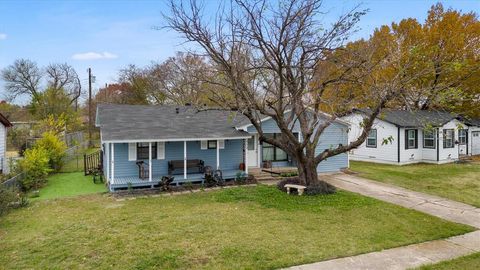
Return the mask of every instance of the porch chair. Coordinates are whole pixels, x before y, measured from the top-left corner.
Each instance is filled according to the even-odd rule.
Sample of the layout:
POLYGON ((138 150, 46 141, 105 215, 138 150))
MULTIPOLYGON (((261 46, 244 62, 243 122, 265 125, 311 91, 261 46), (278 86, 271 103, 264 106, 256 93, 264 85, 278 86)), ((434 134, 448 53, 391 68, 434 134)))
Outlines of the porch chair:
POLYGON ((136 163, 139 168, 139 178, 143 180, 149 178, 149 169, 145 162, 143 161, 137 161, 136 163))

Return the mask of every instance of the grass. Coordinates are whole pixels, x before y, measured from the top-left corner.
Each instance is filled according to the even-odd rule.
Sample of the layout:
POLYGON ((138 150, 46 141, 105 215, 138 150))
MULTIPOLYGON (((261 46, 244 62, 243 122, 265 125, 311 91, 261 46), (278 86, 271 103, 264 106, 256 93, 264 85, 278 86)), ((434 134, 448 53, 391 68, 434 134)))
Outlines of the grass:
POLYGON ((36 200, 50 199, 73 196, 95 193, 104 192, 108 191, 104 184, 98 183, 94 185, 92 176, 84 176, 84 172, 74 172, 72 173, 62 173, 54 174, 48 177, 48 181, 46 186, 40 189, 39 196, 31 199, 36 200))
POLYGON ((480 253, 474 253, 474 254, 462 257, 448 261, 439 263, 437 264, 429 265, 421 267, 418 269, 425 270, 478 270, 480 267, 480 253))
POLYGON ((401 166, 353 161, 351 163, 351 170, 358 172, 363 177, 378 181, 392 184, 409 189, 436 195, 475 206, 480 208, 480 164, 445 164, 441 165, 427 164, 418 164, 401 166))
POLYGON ((78 153, 67 162, 64 165, 61 170, 61 172, 79 172, 84 170, 83 155, 86 154, 90 154, 99 150, 99 148, 89 148, 81 150, 78 153))
POLYGON ((369 252, 461 234, 472 231, 471 227, 450 222, 418 212, 345 191, 326 196, 289 196, 273 187, 259 186, 255 187, 243 187, 175 196, 140 198, 134 200, 116 201, 111 196, 96 194, 53 200, 38 201, 28 207, 11 212, 0 220, 0 265, 7 269, 51 268, 62 269, 192 269, 271 269, 369 252))

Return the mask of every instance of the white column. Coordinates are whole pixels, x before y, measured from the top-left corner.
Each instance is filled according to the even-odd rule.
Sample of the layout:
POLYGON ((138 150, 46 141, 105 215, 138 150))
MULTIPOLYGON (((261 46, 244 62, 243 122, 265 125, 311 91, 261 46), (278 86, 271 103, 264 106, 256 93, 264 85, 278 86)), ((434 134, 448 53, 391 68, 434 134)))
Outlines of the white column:
POLYGON ((244 149, 245 157, 245 173, 249 174, 248 173, 248 139, 244 139, 244 147, 245 151, 244 149))
POLYGON ((187 179, 187 141, 184 141, 184 179, 187 179))
POLYGON ((257 154, 257 166, 260 168, 262 166, 261 163, 261 154, 262 154, 261 152, 262 148, 261 150, 261 145, 259 139, 259 135, 257 134, 255 138, 256 138, 257 154))
POLYGON ((217 170, 220 169, 220 159, 219 144, 219 140, 217 140, 216 145, 216 166, 217 170))
POLYGON ((106 168, 104 168, 106 172, 107 181, 110 181, 110 143, 105 143, 105 154, 106 160, 105 165, 106 163, 106 168))
POLYGON ((111 184, 115 183, 114 182, 114 172, 115 174, 114 165, 114 147, 115 143, 112 143, 111 156, 111 170, 112 168, 111 175, 111 184))
POLYGON ((149 142, 149 181, 152 182, 152 144, 153 143, 149 142))

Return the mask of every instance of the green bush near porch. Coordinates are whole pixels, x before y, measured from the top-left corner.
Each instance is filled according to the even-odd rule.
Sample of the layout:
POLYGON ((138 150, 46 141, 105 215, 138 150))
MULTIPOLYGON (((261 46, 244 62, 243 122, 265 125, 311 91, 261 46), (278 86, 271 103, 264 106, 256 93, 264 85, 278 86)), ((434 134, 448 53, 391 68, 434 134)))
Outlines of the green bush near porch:
POLYGON ((480 164, 476 163, 464 164, 445 164, 441 165, 431 164, 416 164, 399 166, 365 162, 351 161, 350 166, 351 170, 360 173, 360 176, 374 180, 395 185, 416 191, 423 192, 480 207, 480 164))
POLYGON ((76 269, 113 269, 271 269, 347 256, 462 234, 471 231, 470 227, 445 221, 428 215, 344 191, 324 196, 291 196, 279 191, 274 187, 259 186, 255 187, 244 187, 172 196, 153 197, 119 201, 109 196, 95 194, 55 200, 37 201, 28 207, 11 212, 0 220, 0 264, 7 269, 43 268, 76 269))

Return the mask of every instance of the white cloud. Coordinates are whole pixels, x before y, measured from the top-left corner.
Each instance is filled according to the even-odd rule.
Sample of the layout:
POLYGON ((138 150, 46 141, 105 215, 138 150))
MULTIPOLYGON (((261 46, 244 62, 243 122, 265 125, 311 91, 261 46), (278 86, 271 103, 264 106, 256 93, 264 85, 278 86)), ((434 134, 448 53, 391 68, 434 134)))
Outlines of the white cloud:
POLYGON ((7 39, 7 34, 3 33, 0 33, 0 40, 4 40, 7 39))
POLYGON ((77 60, 90 60, 109 59, 113 59, 118 58, 118 56, 109 52, 97 53, 99 52, 87 52, 85 53, 79 53, 72 55, 72 59, 77 60))

